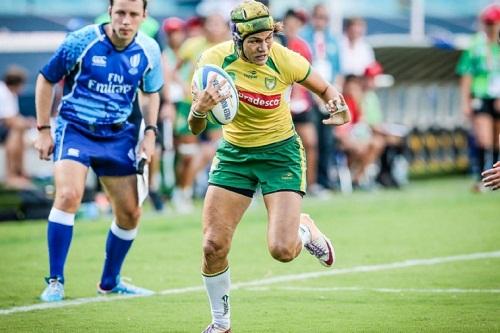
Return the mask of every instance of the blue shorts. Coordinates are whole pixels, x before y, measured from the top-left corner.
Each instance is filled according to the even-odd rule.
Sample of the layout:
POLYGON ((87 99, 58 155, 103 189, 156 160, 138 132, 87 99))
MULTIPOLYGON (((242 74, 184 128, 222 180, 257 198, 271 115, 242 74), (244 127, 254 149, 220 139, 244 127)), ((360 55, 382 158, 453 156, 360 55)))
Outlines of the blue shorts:
POLYGON ((135 149, 138 142, 136 127, 135 125, 127 122, 117 125, 86 125, 68 121, 58 116, 55 137, 54 161, 68 159, 76 161, 88 167, 92 167, 97 176, 122 176, 131 175, 136 173, 136 154, 135 149))

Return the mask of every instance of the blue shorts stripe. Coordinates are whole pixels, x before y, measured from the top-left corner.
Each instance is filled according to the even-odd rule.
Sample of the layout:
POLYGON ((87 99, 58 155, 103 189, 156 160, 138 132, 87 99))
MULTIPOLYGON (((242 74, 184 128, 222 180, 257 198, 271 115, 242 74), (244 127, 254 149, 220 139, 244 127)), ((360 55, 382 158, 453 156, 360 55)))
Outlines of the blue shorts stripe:
POLYGON ((63 150, 64 140, 65 135, 67 126, 67 122, 61 119, 62 124, 62 132, 60 141, 59 146, 59 152, 56 161, 58 161, 61 159, 63 150))

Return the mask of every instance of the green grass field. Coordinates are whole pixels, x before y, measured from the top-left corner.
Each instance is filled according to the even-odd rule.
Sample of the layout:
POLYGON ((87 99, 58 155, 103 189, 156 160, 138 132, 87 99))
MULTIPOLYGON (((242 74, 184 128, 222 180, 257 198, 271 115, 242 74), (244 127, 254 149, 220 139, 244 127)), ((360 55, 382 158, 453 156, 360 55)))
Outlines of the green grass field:
MULTIPOLYGON (((500 193, 473 194, 469 192, 470 180, 461 177, 415 182, 402 191, 384 191, 346 196, 336 195, 329 201, 304 200, 304 209, 335 242, 337 261, 334 269, 324 269, 306 251, 292 263, 285 264, 274 261, 267 252, 265 241, 265 212, 261 201, 247 212, 235 236, 230 259, 234 289, 231 294, 233 332, 500 332, 500 193)), ((66 268, 66 301, 53 308, 37 308, 39 294, 44 287, 43 276, 47 274, 46 227, 44 222, 0 223, 0 332, 200 332, 210 321, 209 308, 200 275, 201 234, 199 209, 195 214, 183 216, 170 213, 160 216, 147 212, 143 219, 140 233, 124 266, 122 275, 132 278, 135 284, 155 290, 159 293, 150 297, 135 298, 115 296, 96 297, 96 286, 102 267, 105 237, 109 226, 109 218, 95 222, 77 221, 73 241, 66 268)))

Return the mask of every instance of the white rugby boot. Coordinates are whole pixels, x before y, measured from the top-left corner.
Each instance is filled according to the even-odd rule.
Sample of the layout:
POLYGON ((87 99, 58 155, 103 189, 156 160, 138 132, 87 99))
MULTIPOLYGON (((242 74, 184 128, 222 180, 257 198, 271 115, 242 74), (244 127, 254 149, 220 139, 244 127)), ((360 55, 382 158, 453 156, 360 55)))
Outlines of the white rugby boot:
POLYGON ((231 329, 224 329, 219 327, 212 323, 201 333, 231 333, 231 329))
POLYGON ((301 238, 307 240, 303 242, 304 248, 311 254, 316 257, 323 266, 330 267, 334 264, 335 260, 335 252, 333 246, 331 242, 319 229, 315 224, 308 214, 301 214, 300 219, 299 232, 306 236, 301 238))

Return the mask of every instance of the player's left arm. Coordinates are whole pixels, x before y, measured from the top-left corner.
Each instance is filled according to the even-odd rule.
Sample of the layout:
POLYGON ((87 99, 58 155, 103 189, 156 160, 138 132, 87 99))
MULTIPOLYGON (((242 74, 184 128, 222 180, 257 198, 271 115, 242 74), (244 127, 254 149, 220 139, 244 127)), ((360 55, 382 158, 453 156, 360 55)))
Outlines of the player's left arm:
POLYGON ((146 126, 143 139, 140 146, 140 153, 145 153, 148 163, 151 159, 151 156, 155 153, 155 144, 157 132, 156 126, 157 122, 160 104, 160 96, 159 92, 147 93, 139 91, 139 104, 144 121, 146 126))
POLYGON ((318 73, 312 68, 311 71, 304 81, 298 82, 302 85, 320 97, 325 104, 325 107, 331 116, 327 119, 323 120, 323 123, 329 125, 341 125, 350 122, 350 113, 343 97, 334 86, 329 83, 318 73))

